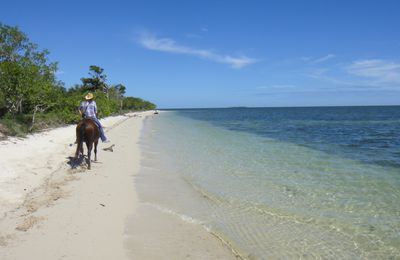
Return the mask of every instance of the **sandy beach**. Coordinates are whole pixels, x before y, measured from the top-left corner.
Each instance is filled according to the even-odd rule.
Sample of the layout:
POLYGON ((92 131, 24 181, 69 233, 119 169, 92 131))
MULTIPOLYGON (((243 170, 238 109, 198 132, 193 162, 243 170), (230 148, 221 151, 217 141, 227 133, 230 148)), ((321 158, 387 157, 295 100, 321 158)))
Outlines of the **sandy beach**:
POLYGON ((141 153, 138 143, 144 119, 148 116, 153 116, 153 112, 145 112, 121 116, 111 117, 101 120, 112 143, 99 144, 98 162, 92 163, 92 169, 88 170, 83 166, 72 168, 70 157, 74 155, 76 146, 72 144, 75 139, 75 126, 63 127, 28 136, 26 139, 12 138, 0 143, 0 259, 188 259, 235 259, 235 256, 229 248, 199 225, 182 221, 177 217, 142 203, 135 190, 135 178, 140 172, 141 153), (113 152, 102 150, 113 145, 113 152))

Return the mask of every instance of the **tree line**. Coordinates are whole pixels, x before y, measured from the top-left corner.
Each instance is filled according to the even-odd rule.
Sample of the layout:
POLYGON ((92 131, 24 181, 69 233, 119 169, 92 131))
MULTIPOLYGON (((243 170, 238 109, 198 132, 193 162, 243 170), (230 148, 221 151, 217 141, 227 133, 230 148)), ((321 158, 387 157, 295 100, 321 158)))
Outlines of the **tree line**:
POLYGON ((64 83, 56 78, 57 62, 51 62, 48 57, 49 53, 47 49, 42 50, 35 44, 30 41, 26 34, 21 31, 16 27, 0 23, 0 132, 10 135, 19 135, 53 126, 74 123, 79 120, 77 109, 84 95, 89 92, 93 92, 97 103, 100 117, 135 110, 149 110, 157 108, 155 104, 137 97, 125 96, 126 87, 122 84, 109 84, 103 68, 92 64, 89 68, 89 76, 80 78, 81 83, 65 89, 64 83))

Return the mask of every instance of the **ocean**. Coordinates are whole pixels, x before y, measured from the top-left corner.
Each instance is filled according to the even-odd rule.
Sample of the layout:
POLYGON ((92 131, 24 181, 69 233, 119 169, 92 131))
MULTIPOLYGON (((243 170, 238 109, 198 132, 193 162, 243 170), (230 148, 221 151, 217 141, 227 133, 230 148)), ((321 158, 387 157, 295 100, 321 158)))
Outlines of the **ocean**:
POLYGON ((190 109, 164 111, 145 120, 140 144, 142 152, 142 169, 136 180, 140 201, 196 225, 200 225, 219 238, 243 258, 256 259, 400 259, 400 106, 370 107, 254 108, 190 109))

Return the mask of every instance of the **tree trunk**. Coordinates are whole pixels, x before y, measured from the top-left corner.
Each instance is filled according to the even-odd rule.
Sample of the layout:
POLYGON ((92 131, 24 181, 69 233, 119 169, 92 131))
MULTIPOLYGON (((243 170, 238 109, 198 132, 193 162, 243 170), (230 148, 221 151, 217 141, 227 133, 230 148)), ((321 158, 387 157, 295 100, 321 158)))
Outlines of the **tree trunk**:
POLYGON ((22 113, 23 112, 22 109, 23 111, 22 104, 23 98, 22 100, 22 98, 18 100, 17 103, 17 113, 22 113))
POLYGON ((38 104, 39 105, 35 105, 34 110, 32 117, 31 125, 29 129, 29 131, 33 131, 32 130, 34 126, 37 113, 38 112, 45 112, 48 108, 48 107, 38 104))
POLYGON ((35 122, 35 118, 36 114, 39 109, 38 107, 40 106, 36 105, 33 113, 32 118, 31 125, 29 129, 29 132, 31 132, 34 126, 35 122))

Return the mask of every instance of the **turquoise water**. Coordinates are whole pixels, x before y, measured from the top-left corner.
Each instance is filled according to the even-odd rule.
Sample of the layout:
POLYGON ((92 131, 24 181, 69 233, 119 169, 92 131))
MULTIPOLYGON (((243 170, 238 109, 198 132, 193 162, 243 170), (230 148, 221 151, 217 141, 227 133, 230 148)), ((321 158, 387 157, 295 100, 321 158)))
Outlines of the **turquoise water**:
POLYGON ((141 141, 143 168, 136 181, 141 201, 178 216, 184 220, 203 226, 228 244, 244 258, 259 259, 293 258, 310 259, 400 259, 400 171, 397 144, 400 121, 392 110, 380 112, 369 109, 367 114, 358 108, 349 114, 350 107, 341 116, 331 110, 319 111, 300 111, 293 108, 285 111, 263 109, 245 110, 190 110, 165 112, 146 120, 141 141))

